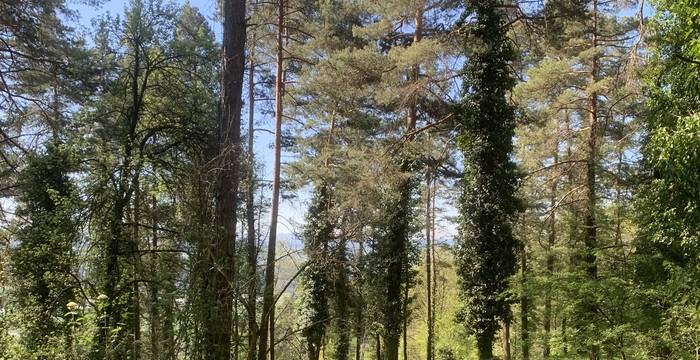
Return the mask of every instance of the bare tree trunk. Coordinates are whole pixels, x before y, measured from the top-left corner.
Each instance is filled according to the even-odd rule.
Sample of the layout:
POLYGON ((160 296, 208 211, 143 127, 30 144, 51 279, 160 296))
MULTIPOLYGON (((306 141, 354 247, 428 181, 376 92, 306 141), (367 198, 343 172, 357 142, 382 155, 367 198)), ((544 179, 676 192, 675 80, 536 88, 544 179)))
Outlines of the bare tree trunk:
MULTIPOLYGON (((548 289, 545 294, 543 320, 543 328, 545 335, 543 350, 543 358, 547 359, 550 356, 551 350, 549 342, 551 337, 552 313, 552 305, 551 286, 548 286, 548 289)), ((550 229, 548 237, 548 241, 546 265, 546 270, 548 281, 552 281, 553 278, 554 258, 552 247, 556 238, 554 213, 552 212, 550 222, 550 229)), ((550 206, 554 206, 556 200, 553 195, 550 199, 550 206)))
POLYGON ((530 348, 529 339, 529 309, 530 303, 526 288, 528 271, 527 262, 527 250, 524 244, 521 248, 521 285, 523 293, 521 296, 521 330, 522 352, 522 360, 529 360, 529 352, 530 348))
POLYGON ((334 314, 333 325, 335 334, 335 338, 333 350, 333 358, 336 360, 347 360, 348 356, 351 338, 348 309, 349 307, 349 284, 347 250, 347 241, 346 226, 344 220, 341 223, 341 234, 336 247, 333 251, 334 263, 335 268, 334 272, 335 278, 333 279, 334 295, 335 301, 333 302, 334 314))
MULTIPOLYGON (((596 194, 596 174, 598 125, 598 92, 592 91, 589 96, 588 101, 589 123, 589 132, 587 142, 588 151, 586 165, 586 208, 584 218, 586 255, 585 253, 586 270, 591 279, 597 278, 597 261, 595 253, 597 246, 597 237, 596 208, 597 203, 596 194)), ((598 45, 598 0, 593 0, 593 18, 592 41, 592 48, 596 49, 598 45)), ((592 61, 589 82, 591 86, 595 86, 598 78, 599 67, 598 60, 598 56, 594 56, 592 61)), ((596 346, 592 346, 589 350, 589 359, 593 360, 597 359, 598 350, 596 346)), ((593 305, 591 302, 589 311, 594 312, 593 305)), ((586 301, 592 302, 594 300, 590 299, 586 301)))
POLYGON ((432 272, 431 263, 432 245, 431 232, 432 228, 431 207, 431 192, 432 178, 430 170, 427 175, 426 184, 426 225, 425 229, 426 235, 426 253, 425 257, 426 275, 426 298, 427 320, 427 337, 426 360, 433 360, 433 334, 434 330, 433 321, 433 315, 432 311, 433 307, 432 302, 432 272))
MULTIPOLYGON (((284 0, 278 0, 278 16, 277 51, 275 105, 276 105, 275 124, 274 161, 271 216, 265 276, 265 287, 263 297, 263 304, 261 326, 259 333, 259 341, 258 360, 265 360, 268 349, 268 335, 275 335, 269 331, 274 320, 274 291, 276 246, 278 211, 279 206, 280 178, 281 138, 281 130, 284 92, 283 71, 284 60, 283 49, 284 14, 285 4, 284 0)), ((270 348, 274 348, 274 338, 270 338, 270 348)))
POLYGON ((435 313, 436 315, 437 289, 437 283, 438 279, 437 275, 436 250, 436 206, 437 188, 438 184, 436 176, 433 176, 433 191, 431 211, 431 258, 433 275, 432 278, 432 306, 431 310, 432 330, 432 342, 433 346, 432 351, 432 357, 430 360, 435 360, 435 352, 434 345, 436 340, 435 337, 435 324, 436 320, 435 313))
POLYGON ((132 285, 132 302, 131 306, 132 314, 132 334, 133 332, 132 356, 134 360, 140 359, 141 351, 140 304, 139 277, 141 276, 139 246, 139 222, 140 198, 141 196, 138 178, 133 181, 134 193, 134 198, 132 208, 132 228, 131 251, 133 264, 132 285))
POLYGON ((274 302, 270 311, 270 318, 269 331, 270 335, 269 360, 275 360, 275 311, 276 305, 274 302))
POLYGON ((248 274, 247 278, 248 284, 248 301, 247 305, 248 317, 248 339, 247 360, 255 360, 257 345, 257 278, 257 244, 255 230, 255 213, 254 194, 256 186, 255 181, 256 170, 255 166, 254 141, 255 82, 254 72, 255 66, 254 61, 255 39, 254 37, 251 46, 250 44, 248 83, 248 141, 247 145, 249 172, 248 173, 248 187, 246 195, 247 248, 248 274))
MULTIPOLYGON (((598 125, 598 105, 597 92, 593 91, 589 96, 588 102, 589 130, 587 142, 586 177, 586 209, 584 219, 584 224, 586 232, 585 243, 587 252, 586 257, 587 270, 590 277, 595 278, 597 274, 596 258, 594 252, 597 245, 597 227, 595 214, 597 201, 595 189, 596 183, 596 168, 598 125)), ((594 24, 592 38, 592 47, 597 48, 597 0, 593 0, 593 18, 594 24)), ((598 77, 598 58, 594 57, 592 62, 589 83, 594 85, 598 77)))
POLYGON ((381 360, 382 358, 381 339, 379 334, 376 334, 375 338, 376 346, 376 360, 381 360))
MULTIPOLYGON (((363 276, 360 270, 360 274, 358 274, 356 288, 359 293, 354 296, 355 300, 354 306, 355 310, 355 335, 356 339, 355 356, 355 360, 362 360, 362 350, 365 332, 363 320, 363 315, 364 303, 361 292, 364 286, 363 276)), ((357 258, 357 268, 361 270, 364 254, 364 245, 361 239, 359 242, 359 252, 357 258)))
POLYGON ((223 0, 223 49, 218 149, 221 163, 216 186, 216 210, 215 214, 216 224, 221 232, 210 252, 211 256, 210 273, 205 275, 209 295, 213 306, 206 311, 205 343, 204 356, 210 359, 223 360, 230 359, 232 335, 233 305, 236 289, 236 274, 235 253, 237 195, 239 180, 240 125, 242 98, 243 75, 245 71, 245 45, 246 35, 245 0, 223 0))
MULTIPOLYGON (((557 167, 554 168, 555 173, 551 176, 550 195, 550 213, 548 238, 546 252, 546 269, 547 279, 551 282, 553 278, 555 257, 553 252, 556 241, 556 210, 558 179, 557 167)), ((544 304, 543 325, 545 336, 543 350, 543 358, 550 358, 551 349, 550 344, 552 320, 552 290, 550 285, 545 294, 544 304)), ((557 129, 557 135, 552 147, 553 161, 555 165, 559 162, 559 133, 557 129)))
MULTIPOLYGON (((150 312, 149 316, 150 328, 150 332, 151 358, 154 360, 160 358, 160 327, 161 323, 160 318, 160 309, 158 301, 159 291, 159 279, 153 278, 150 284, 150 312)), ((151 267, 150 265, 151 276, 155 277, 158 272, 157 264, 158 260, 158 242, 157 223, 158 219, 157 212, 157 205, 155 195, 152 198, 152 217, 151 260, 151 267)))
POLYGON ((407 339, 408 315, 409 287, 407 283, 404 290, 404 298, 403 305, 404 303, 403 320, 403 360, 408 360, 407 339))
POLYGON ((503 328, 504 333, 503 344, 504 360, 511 360, 511 356, 510 335, 510 322, 505 320, 504 325, 504 330, 503 328))
MULTIPOLYGON (((617 151, 618 162, 617 165, 617 178, 615 182, 615 201, 616 205, 615 236, 615 245, 619 248, 622 244, 622 195, 623 175, 622 166, 623 168, 624 148, 620 138, 617 151)), ((626 124, 623 117, 621 127, 621 134, 624 134, 626 124)))
POLYGON ((238 293, 238 283, 235 284, 234 296, 233 315, 234 313, 233 326, 233 352, 234 360, 239 360, 239 350, 240 342, 239 325, 238 302, 239 291, 238 293))

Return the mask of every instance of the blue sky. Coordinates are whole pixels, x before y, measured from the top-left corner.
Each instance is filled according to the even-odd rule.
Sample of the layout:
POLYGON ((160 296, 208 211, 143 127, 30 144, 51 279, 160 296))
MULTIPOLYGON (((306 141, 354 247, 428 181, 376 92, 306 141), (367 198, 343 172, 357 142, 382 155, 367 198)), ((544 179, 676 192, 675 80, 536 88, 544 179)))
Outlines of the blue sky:
MULTIPOLYGON (((113 15, 121 15, 129 4, 131 0, 102 0, 100 5, 95 7, 82 4, 82 0, 69 0, 68 5, 73 9, 77 10, 79 26, 89 34, 91 30, 91 21, 97 17, 109 13, 113 15)), ((280 213, 278 233, 292 233, 300 230, 297 225, 303 222, 308 196, 307 192, 301 192, 297 198, 292 200, 282 201, 280 205, 280 213)), ((271 146, 273 139, 272 135, 266 132, 256 132, 255 152, 258 162, 262 163, 264 168, 261 177, 269 181, 272 176, 272 166, 270 161, 273 157, 273 152, 271 146)), ((221 24, 214 19, 217 9, 217 0, 171 0, 178 5, 187 3, 198 8, 203 15, 208 18, 211 27, 220 41, 221 34, 221 24)), ((271 115, 264 115, 256 111, 256 128, 264 127, 269 129, 273 128, 271 115)), ((245 105, 242 117, 243 127, 247 128, 246 122, 248 118, 245 105)), ((290 159, 290 154, 283 154, 282 158, 283 162, 290 159)), ((164 0, 165 4, 170 0, 164 0)), ((262 106, 257 104, 258 109, 262 106)), ((266 222, 267 218, 262 221, 266 222)))
MULTIPOLYGON (((77 9, 80 16, 80 22, 85 25, 89 26, 92 18, 109 12, 113 14, 121 14, 130 2, 129 0, 99 0, 102 4, 95 7, 82 4, 80 0, 73 0, 68 3, 72 8, 77 9)), ((216 11, 216 0, 192 0, 188 1, 180 0, 173 0, 174 3, 183 4, 187 3, 198 8, 206 16, 211 19, 214 15, 216 11)))

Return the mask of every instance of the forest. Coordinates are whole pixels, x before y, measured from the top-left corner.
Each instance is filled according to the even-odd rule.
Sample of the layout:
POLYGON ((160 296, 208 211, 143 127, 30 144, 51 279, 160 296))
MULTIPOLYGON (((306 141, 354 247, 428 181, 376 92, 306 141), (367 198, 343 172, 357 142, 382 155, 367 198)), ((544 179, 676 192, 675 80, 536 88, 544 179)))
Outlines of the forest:
POLYGON ((700 359, 700 1, 683 0, 0 0, 0 360, 361 360, 700 359))

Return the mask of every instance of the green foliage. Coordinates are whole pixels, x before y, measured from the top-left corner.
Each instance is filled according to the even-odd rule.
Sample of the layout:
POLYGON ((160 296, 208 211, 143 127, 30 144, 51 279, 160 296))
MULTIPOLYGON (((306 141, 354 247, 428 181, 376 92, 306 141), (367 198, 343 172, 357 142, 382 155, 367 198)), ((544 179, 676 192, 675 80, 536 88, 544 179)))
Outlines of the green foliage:
POLYGON ((699 279, 697 266, 700 255, 698 229, 700 218, 700 194, 696 191, 700 185, 697 169, 700 164, 700 118, 696 110, 699 103, 697 79, 700 75, 696 61, 699 55, 696 37, 700 32, 700 23, 697 19, 697 5, 690 1, 657 1, 658 11, 654 25, 658 32, 654 40, 652 63, 647 72, 647 88, 650 96, 649 111, 645 117, 648 133, 644 149, 647 174, 636 199, 638 213, 637 220, 641 230, 637 243, 638 264, 636 282, 647 289, 652 296, 644 302, 648 336, 653 340, 650 350, 655 356, 668 356, 681 359, 692 359, 698 348, 697 309, 700 297, 696 290, 699 279))
POLYGON ((327 185, 321 184, 315 193, 307 213, 307 221, 304 233, 304 247, 308 260, 302 279, 302 284, 304 291, 302 298, 301 320, 300 324, 303 328, 302 333, 307 343, 309 360, 318 360, 325 333, 330 321, 330 315, 329 302, 332 291, 331 275, 328 270, 332 265, 329 252, 334 228, 330 214, 331 206, 329 190, 327 185))
POLYGON ((72 341, 70 328, 66 314, 66 306, 74 300, 75 282, 72 276, 76 270, 73 266, 73 248, 78 238, 78 229, 76 219, 78 202, 76 190, 69 177, 71 170, 75 168, 75 158, 73 150, 65 145, 53 141, 48 143, 45 154, 37 154, 30 157, 28 165, 21 175, 22 190, 20 200, 21 206, 17 214, 28 221, 19 228, 16 235, 18 244, 11 253, 11 269, 16 288, 17 307, 21 315, 22 330, 21 335, 24 348, 35 358, 55 357, 69 349, 72 341))
POLYGON ((516 56, 507 35, 506 19, 498 1, 468 1, 464 19, 473 15, 475 23, 469 29, 470 37, 464 36, 465 51, 469 51, 469 40, 479 41, 480 50, 470 55, 463 71, 463 98, 456 110, 461 129, 458 145, 464 157, 464 174, 459 204, 460 216, 459 220, 460 232, 456 249, 457 263, 465 304, 462 317, 465 326, 476 335, 481 359, 492 358, 492 344, 501 321, 511 321, 509 302, 505 297, 509 277, 514 273, 516 261, 515 250, 518 243, 512 233, 511 224, 520 204, 515 196, 516 178, 515 165, 511 158, 515 119, 513 107, 508 103, 506 96, 516 83, 510 65, 516 56))
POLYGON ((700 254, 700 226, 700 194, 697 190, 700 186, 700 175, 697 170, 700 166, 700 113, 685 117, 680 117, 674 125, 657 127, 650 136, 646 147, 647 163, 654 171, 654 176, 640 193, 640 205, 645 211, 641 220, 646 226, 644 232, 649 236, 649 240, 668 246, 678 245, 689 255, 700 254))
MULTIPOLYGON (((532 359, 695 359, 700 345, 700 112, 700 12, 697 0, 655 0, 653 21, 637 18, 629 8, 641 3, 628 0, 548 0, 543 2, 490 0, 287 1, 283 30, 285 150, 284 198, 310 202, 303 226, 304 255, 293 249, 276 261, 276 359, 348 360, 356 350, 366 359, 396 360, 405 349, 408 360, 424 359, 427 353, 425 272, 418 226, 424 226, 418 206, 419 180, 426 172, 442 186, 437 198, 437 260, 434 265, 435 359, 506 358, 495 344, 504 340, 503 323, 510 324, 511 359, 522 359, 528 349, 532 359), (527 264, 514 276, 519 245, 527 264), (643 92, 638 77, 640 67, 646 67, 643 92), (458 237, 452 240, 452 222, 459 226, 458 237)), ((263 267, 244 262, 248 247, 222 261, 216 208, 228 203, 215 200, 222 157, 217 148, 222 52, 206 16, 193 7, 159 0, 132 0, 121 17, 104 16, 93 23, 94 41, 84 42, 71 27, 77 15, 63 0, 0 1, 0 359, 136 359, 165 360, 222 357, 208 349, 243 353, 259 319, 259 295, 248 294, 263 267), (216 345, 231 337, 230 350, 216 345)), ((246 16, 256 107, 253 139, 264 142, 274 65, 277 3, 253 1, 246 16)), ((258 168, 243 187, 258 189, 252 233, 264 244, 267 183, 258 168)), ((266 151, 257 153, 263 166, 266 151)))

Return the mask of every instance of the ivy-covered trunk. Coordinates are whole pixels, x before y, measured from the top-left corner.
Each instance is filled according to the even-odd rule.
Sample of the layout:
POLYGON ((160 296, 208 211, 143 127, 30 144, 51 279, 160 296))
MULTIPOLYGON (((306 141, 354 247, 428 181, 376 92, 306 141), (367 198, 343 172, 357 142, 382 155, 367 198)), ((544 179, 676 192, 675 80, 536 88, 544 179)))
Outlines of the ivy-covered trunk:
POLYGON ((462 193, 459 203, 460 216, 459 220, 460 230, 456 252, 458 269, 465 306, 461 317, 467 330, 475 334, 480 359, 493 359, 493 342, 501 322, 509 323, 511 319, 510 303, 502 295, 508 288, 508 279, 515 272, 516 262, 515 251, 518 243, 512 235, 511 224, 520 204, 515 195, 516 182, 515 165, 511 158, 515 121, 513 108, 505 97, 515 84, 511 64, 515 56, 511 43, 507 36, 508 27, 505 10, 500 1, 494 0, 467 1, 465 20, 473 17, 474 24, 463 24, 465 30, 465 52, 474 39, 482 44, 475 54, 467 52, 469 59, 463 71, 463 99, 455 110, 462 130, 457 143, 464 157, 464 176, 462 180, 462 193))

